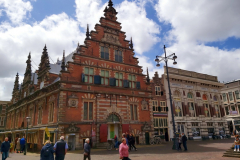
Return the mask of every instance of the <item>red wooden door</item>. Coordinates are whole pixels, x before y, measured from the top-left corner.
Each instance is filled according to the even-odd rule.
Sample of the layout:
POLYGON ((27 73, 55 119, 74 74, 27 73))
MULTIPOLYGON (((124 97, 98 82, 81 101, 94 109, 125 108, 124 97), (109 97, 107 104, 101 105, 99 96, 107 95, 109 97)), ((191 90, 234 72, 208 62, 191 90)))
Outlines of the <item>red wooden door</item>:
POLYGON ((129 124, 122 124, 122 133, 124 133, 128 132, 129 134, 129 124))
POLYGON ((100 127, 100 142, 107 142, 108 130, 108 125, 106 124, 101 124, 100 127))

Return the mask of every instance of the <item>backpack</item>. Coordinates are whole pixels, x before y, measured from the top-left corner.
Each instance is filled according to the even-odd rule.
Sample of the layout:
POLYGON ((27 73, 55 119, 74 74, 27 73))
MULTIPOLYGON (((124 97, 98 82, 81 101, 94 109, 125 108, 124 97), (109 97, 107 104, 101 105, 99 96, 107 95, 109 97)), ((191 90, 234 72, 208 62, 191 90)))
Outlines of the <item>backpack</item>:
POLYGON ((43 152, 44 157, 49 157, 51 153, 50 148, 46 148, 46 150, 44 150, 44 154, 43 152))

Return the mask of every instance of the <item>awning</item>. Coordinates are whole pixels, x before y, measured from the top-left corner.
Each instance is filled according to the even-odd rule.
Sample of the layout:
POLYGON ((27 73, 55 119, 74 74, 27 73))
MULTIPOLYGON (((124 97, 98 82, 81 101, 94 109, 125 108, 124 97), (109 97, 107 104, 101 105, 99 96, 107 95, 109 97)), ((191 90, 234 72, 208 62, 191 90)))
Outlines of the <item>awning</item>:
MULTIPOLYGON (((12 133, 16 133, 23 132, 25 133, 27 129, 24 129, 20 130, 14 130, 10 131, 0 132, 0 134, 12 133)), ((28 129, 28 132, 29 134, 33 132, 33 131, 44 130, 47 128, 45 127, 41 127, 43 128, 32 128, 28 129)), ((49 131, 54 131, 57 129, 55 128, 48 128, 49 131)))

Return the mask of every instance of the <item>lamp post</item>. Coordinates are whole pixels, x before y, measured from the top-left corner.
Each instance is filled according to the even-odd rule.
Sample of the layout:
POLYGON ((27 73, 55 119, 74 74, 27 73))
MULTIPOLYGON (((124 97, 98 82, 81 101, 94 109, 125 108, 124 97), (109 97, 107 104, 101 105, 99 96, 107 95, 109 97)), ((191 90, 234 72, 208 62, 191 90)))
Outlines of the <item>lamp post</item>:
POLYGON ((28 129, 28 125, 30 121, 31 117, 26 117, 27 121, 27 125, 26 136, 26 143, 24 153, 24 155, 26 155, 27 149, 27 141, 28 129))
POLYGON ((169 79, 168 66, 167 64, 168 60, 172 60, 174 61, 173 64, 175 65, 178 63, 175 60, 177 59, 177 55, 176 57, 175 53, 170 54, 172 55, 167 56, 166 53, 166 48, 164 44, 164 50, 165 56, 156 56, 155 62, 157 63, 156 66, 159 67, 160 67, 160 63, 161 61, 165 61, 167 73, 167 77, 168 85, 169 92, 170 102, 171 112, 173 127, 174 137, 174 141, 172 149, 175 149, 176 151, 177 147, 176 132, 175 123, 172 104, 172 99, 170 86, 169 79))

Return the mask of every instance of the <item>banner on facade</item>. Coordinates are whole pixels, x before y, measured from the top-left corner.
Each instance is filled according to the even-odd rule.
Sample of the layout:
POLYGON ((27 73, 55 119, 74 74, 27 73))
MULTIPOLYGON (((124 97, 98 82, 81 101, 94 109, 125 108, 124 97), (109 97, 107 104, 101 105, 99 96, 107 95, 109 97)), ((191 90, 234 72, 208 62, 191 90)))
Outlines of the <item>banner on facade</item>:
POLYGON ((238 115, 238 112, 236 111, 230 111, 230 114, 233 115, 238 115))
POLYGON ((49 137, 50 139, 50 133, 47 127, 46 126, 45 132, 48 138, 49 137))

